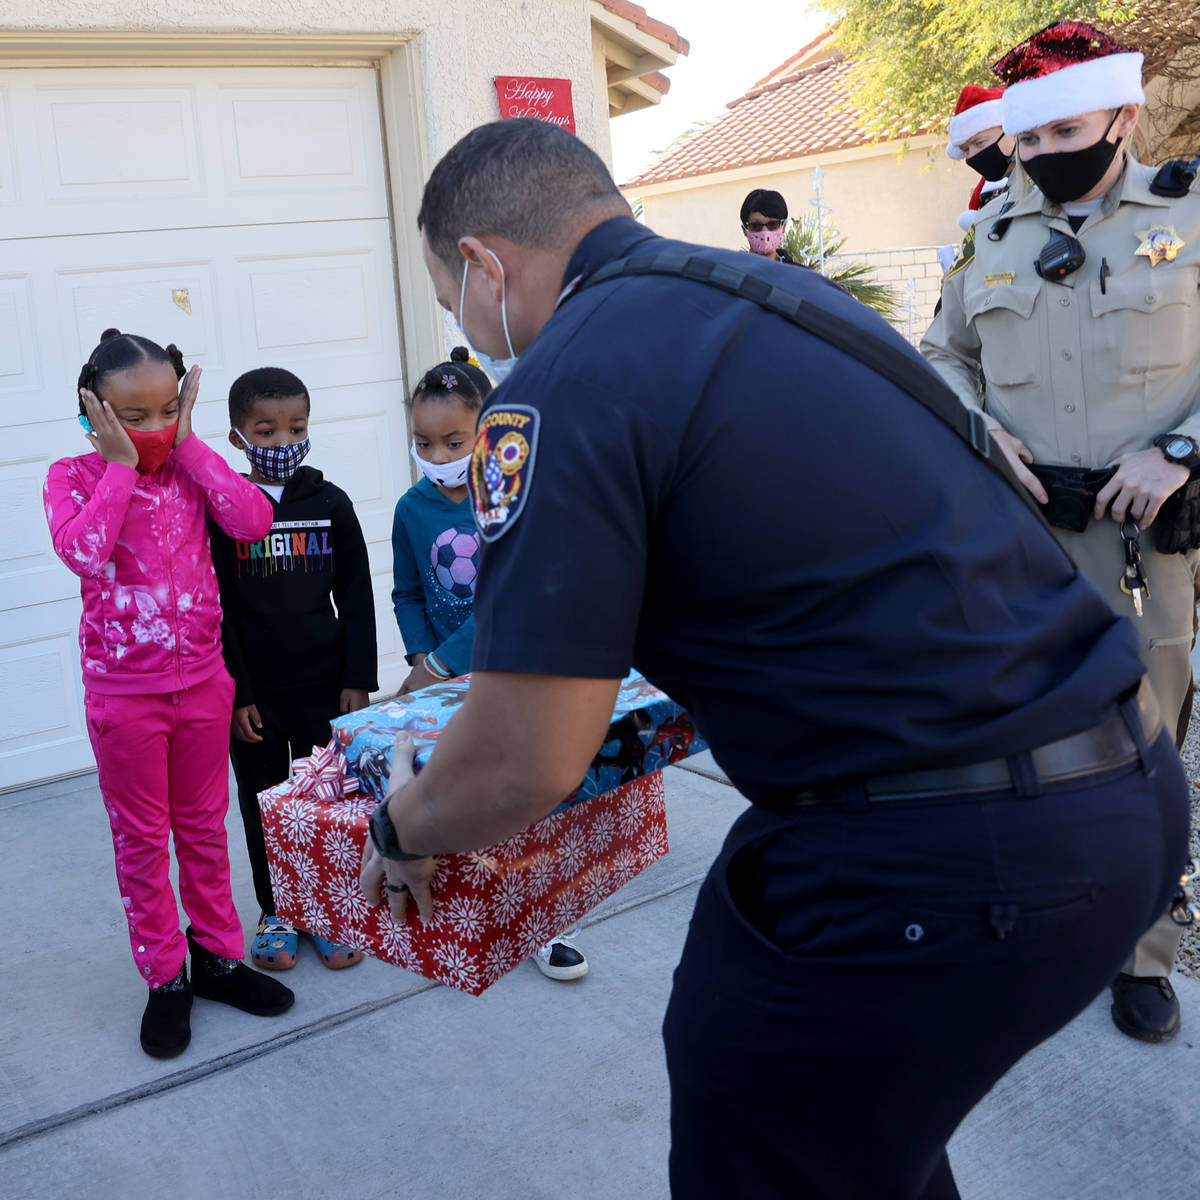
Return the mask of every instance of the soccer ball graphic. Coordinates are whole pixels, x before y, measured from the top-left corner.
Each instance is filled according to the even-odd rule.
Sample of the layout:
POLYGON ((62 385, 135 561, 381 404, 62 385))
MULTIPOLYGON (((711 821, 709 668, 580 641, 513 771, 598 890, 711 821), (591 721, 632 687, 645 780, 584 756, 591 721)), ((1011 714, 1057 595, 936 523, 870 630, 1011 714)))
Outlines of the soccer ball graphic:
POLYGON ((431 548, 431 560, 435 574, 441 586, 455 596, 462 599, 471 599, 474 594, 480 544, 477 534, 451 528, 442 532, 436 539, 431 548))

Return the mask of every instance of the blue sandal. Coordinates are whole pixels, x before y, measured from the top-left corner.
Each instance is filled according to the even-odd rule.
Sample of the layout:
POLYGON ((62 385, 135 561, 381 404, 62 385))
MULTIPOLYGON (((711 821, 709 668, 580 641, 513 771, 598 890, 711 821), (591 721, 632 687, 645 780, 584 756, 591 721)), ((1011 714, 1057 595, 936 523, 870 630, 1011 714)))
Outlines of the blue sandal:
POLYGON ((334 942, 319 935, 310 932, 308 934, 324 965, 330 969, 341 969, 355 965, 363 959, 363 953, 334 942))
POLYGON ((272 971, 280 971, 292 969, 297 963, 299 942, 298 933, 290 923, 279 919, 273 915, 260 914, 260 921, 251 949, 251 961, 259 968, 272 971))

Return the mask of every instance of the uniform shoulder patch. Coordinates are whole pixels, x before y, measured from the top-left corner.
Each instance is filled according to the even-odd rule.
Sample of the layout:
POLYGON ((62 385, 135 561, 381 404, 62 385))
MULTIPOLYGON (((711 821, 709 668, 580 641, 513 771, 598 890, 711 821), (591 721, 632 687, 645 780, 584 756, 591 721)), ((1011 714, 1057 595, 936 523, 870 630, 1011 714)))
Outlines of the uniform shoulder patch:
POLYGON ((973 224, 963 240, 959 253, 946 275, 947 279, 962 271, 973 261, 975 254, 975 227, 973 224))
POLYGON ((468 480, 475 521, 481 538, 486 542, 494 542, 513 526, 526 505, 535 464, 540 420, 538 411, 526 405, 507 405, 488 410, 481 418, 473 451, 468 480))

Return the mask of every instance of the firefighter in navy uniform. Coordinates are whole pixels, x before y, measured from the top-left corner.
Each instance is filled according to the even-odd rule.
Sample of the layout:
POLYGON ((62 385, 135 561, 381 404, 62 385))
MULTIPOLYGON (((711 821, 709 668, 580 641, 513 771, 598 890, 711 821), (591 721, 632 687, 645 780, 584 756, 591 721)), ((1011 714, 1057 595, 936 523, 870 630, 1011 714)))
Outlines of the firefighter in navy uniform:
MULTIPOLYGON (((1200 459, 1200 197, 1184 164, 1158 170, 1138 162, 1122 146, 1138 120, 1142 58, 1086 25, 1066 20, 1043 30, 1003 58, 995 70, 1008 84, 1002 100, 1006 132, 1015 135, 1025 178, 1010 203, 988 203, 944 284, 941 307, 921 350, 965 403, 981 412, 1024 483, 1046 510, 1062 545, 1118 612, 1132 618, 1165 721, 1182 742, 1191 695, 1197 554, 1185 528, 1165 546, 1162 540, 1197 514, 1181 500, 1200 459), (981 368, 985 390, 976 393, 981 368)), ((1112 1018, 1123 1032, 1145 1041, 1164 1042, 1179 1030, 1179 1005, 1169 981, 1182 928, 1166 914, 1141 942, 1113 983, 1112 1018)))
POLYGON ((879 317, 818 276, 748 255, 668 243, 634 221, 600 159, 574 136, 541 123, 517 120, 477 128, 449 151, 427 182, 419 220, 437 297, 504 378, 482 413, 471 479, 483 549, 470 694, 423 771, 376 810, 364 879, 369 894, 386 874, 395 915, 411 897, 428 914, 433 854, 490 845, 547 812, 574 787, 605 737, 619 681, 632 664, 687 707, 733 782, 750 801, 701 889, 664 1026, 672 1095, 671 1185, 675 1197, 956 1197, 944 1146, 961 1119, 1015 1061, 1088 1005, 1168 900, 1186 853, 1187 786, 1170 736, 1163 732, 1130 628, 1074 568, 1016 488, 946 422, 967 416, 938 378, 879 317))

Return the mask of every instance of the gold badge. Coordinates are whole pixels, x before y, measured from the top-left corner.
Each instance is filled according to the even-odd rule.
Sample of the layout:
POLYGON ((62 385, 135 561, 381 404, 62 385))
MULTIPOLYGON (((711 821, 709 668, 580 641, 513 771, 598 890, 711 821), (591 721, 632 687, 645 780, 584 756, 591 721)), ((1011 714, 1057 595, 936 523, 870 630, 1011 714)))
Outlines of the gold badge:
POLYGON ((985 285, 990 288, 995 286, 1012 284, 1015 280, 1015 272, 1002 272, 1000 273, 986 273, 984 277, 985 285))
POLYGON ((1144 256, 1149 257, 1151 268, 1164 261, 1170 262, 1174 261, 1178 252, 1186 243, 1181 239, 1173 226, 1156 225, 1145 231, 1138 231, 1135 235, 1142 240, 1135 252, 1135 256, 1144 256))

